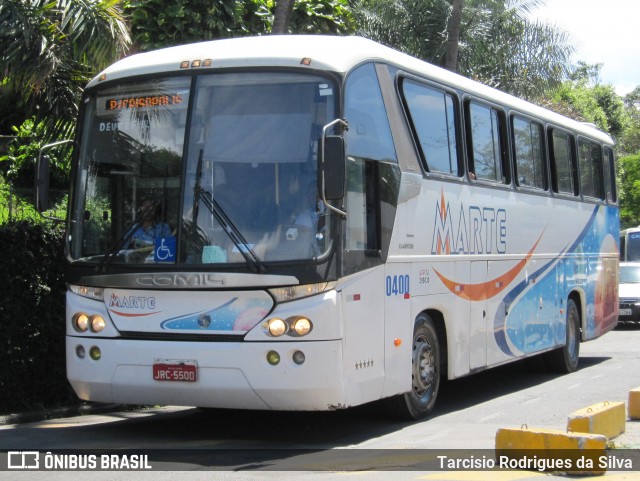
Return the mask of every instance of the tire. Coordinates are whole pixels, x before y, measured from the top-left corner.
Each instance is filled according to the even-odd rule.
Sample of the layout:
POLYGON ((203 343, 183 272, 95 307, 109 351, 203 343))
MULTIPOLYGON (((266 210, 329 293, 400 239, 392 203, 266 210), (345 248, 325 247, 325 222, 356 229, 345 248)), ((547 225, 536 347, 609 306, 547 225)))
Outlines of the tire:
POLYGON ((547 359, 548 368, 553 372, 566 374, 576 371, 579 363, 580 339, 580 327, 581 323, 580 314, 576 304, 573 299, 569 299, 567 303, 566 326, 566 334, 565 345, 561 348, 549 353, 547 359))
POLYGON ((412 345, 412 390, 408 393, 397 395, 387 400, 387 408, 393 417, 404 420, 415 420, 423 418, 430 414, 435 404, 439 389, 441 374, 441 353, 440 342, 431 318, 424 313, 416 321, 412 345))

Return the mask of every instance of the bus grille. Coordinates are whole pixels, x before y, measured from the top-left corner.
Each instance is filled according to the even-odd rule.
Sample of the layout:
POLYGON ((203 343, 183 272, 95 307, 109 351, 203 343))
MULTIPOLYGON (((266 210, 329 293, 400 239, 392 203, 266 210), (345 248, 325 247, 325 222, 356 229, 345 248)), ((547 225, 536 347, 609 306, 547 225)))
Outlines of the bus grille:
POLYGON ((148 340, 171 341, 209 342, 242 342, 244 338, 244 335, 221 334, 202 334, 180 333, 141 332, 129 331, 121 331, 121 338, 131 340, 148 340))

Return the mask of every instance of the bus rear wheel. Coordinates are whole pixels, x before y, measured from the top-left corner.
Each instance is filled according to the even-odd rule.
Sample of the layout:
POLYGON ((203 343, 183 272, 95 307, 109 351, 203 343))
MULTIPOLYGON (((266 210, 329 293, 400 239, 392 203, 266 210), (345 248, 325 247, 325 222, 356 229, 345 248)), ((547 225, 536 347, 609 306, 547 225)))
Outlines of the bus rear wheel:
POLYGON ((551 372, 564 373, 570 373, 576 371, 579 363, 580 337, 580 314, 577 305, 573 299, 569 299, 567 303, 566 326, 566 334, 565 345, 561 348, 549 353, 547 359, 547 363, 551 372))
POLYGON ((407 393, 395 396, 389 400, 389 407, 394 417, 407 420, 412 420, 424 418, 431 412, 435 404, 440 385, 441 369, 441 346, 433 322, 428 315, 422 314, 416 321, 412 345, 412 389, 407 393))

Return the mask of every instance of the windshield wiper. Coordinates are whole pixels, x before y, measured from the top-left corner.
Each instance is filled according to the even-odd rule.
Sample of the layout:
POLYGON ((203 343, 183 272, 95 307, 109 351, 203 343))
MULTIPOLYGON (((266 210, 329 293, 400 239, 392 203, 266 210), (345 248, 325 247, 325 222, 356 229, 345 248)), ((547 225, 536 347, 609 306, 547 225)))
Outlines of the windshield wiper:
POLYGON ((136 231, 142 224, 143 216, 140 211, 129 228, 124 230, 123 233, 109 249, 96 269, 99 272, 105 272, 115 256, 130 239, 136 231))
POLYGON ((209 211, 216 219, 250 267, 257 273, 265 273, 266 269, 263 263, 239 230, 214 198, 210 192, 201 187, 202 166, 203 156, 203 150, 200 150, 196 172, 196 180, 194 188, 194 222, 197 217, 197 214, 200 201, 202 201, 209 211))

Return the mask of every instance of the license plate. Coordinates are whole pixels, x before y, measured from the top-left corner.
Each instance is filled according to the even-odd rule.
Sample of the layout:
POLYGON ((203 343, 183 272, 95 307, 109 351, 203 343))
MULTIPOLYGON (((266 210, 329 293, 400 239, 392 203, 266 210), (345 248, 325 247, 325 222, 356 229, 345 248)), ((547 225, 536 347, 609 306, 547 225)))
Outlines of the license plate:
POLYGON ((197 365, 195 361, 166 361, 156 361, 153 365, 153 379, 157 381, 186 382, 197 382, 197 365))
POLYGON ((632 314, 632 309, 619 309, 619 315, 622 316, 631 316, 632 314))

